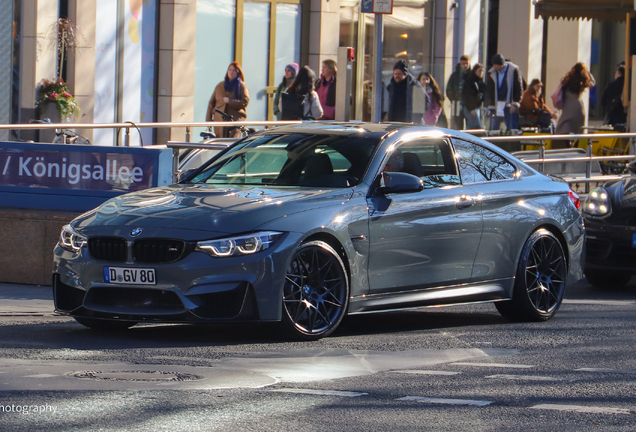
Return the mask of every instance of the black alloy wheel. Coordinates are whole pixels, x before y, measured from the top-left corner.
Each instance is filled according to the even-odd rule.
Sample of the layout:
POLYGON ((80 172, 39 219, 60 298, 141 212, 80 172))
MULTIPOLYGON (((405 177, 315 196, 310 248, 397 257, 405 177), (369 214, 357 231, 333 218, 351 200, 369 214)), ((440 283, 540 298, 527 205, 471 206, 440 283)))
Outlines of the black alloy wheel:
POLYGON ((310 241, 301 245, 294 254, 289 265, 286 273, 282 299, 283 307, 283 324, 288 333, 295 339, 308 340, 316 340, 332 333, 338 326, 346 313, 349 297, 349 283, 346 269, 340 256, 330 245, 322 241, 310 241))
POLYGON ((545 321, 553 317, 559 308, 563 299, 568 271, 565 253, 559 241, 554 234, 545 229, 539 229, 529 237, 523 247, 516 275, 512 300, 497 302, 496 306, 501 315, 512 321, 545 321))

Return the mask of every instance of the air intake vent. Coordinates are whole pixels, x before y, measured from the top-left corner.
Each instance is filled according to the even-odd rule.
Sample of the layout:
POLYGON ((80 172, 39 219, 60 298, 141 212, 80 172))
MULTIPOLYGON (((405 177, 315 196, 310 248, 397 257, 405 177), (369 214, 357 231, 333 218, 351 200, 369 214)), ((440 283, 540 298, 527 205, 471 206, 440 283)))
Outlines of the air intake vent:
POLYGON ((133 245, 133 256, 136 262, 141 263, 167 263, 174 262, 182 258, 186 249, 184 241, 171 239, 156 239, 151 238, 136 240, 133 245))
POLYGON ((118 237, 91 237, 88 241, 89 251, 92 257, 99 260, 114 262, 126 262, 127 258, 127 253, 126 240, 118 237))

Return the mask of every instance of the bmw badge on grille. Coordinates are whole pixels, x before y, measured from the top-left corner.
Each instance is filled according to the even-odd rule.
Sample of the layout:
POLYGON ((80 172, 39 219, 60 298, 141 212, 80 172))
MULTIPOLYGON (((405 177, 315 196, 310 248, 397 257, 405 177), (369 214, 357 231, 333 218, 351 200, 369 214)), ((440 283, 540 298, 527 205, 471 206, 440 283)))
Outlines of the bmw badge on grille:
POLYGON ((141 234, 142 230, 141 228, 136 228, 130 233, 131 237, 135 237, 141 234))

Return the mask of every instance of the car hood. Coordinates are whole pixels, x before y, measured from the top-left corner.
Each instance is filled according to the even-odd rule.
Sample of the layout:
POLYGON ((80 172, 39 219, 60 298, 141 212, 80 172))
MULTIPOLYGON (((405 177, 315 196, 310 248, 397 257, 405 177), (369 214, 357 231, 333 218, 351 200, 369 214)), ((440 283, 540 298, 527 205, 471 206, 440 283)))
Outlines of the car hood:
POLYGON ((79 217, 73 222, 73 226, 81 232, 88 235, 107 232, 104 228, 117 227, 141 228, 147 231, 169 228, 181 231, 186 230, 221 234, 247 232, 252 230, 263 224, 286 215, 333 205, 340 205, 351 197, 352 189, 329 189, 286 187, 271 188, 252 186, 208 185, 176 184, 123 195, 109 200, 94 210, 79 217))

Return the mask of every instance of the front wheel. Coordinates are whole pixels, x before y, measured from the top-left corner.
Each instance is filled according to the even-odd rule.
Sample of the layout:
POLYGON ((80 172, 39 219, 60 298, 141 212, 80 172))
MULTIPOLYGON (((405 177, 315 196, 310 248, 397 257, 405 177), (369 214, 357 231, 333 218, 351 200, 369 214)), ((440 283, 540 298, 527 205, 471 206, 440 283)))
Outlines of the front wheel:
POLYGON ((545 321, 553 317, 561 305, 566 285, 567 271, 566 257, 562 247, 556 236, 546 229, 539 229, 530 236, 523 247, 516 275, 512 300, 499 302, 495 304, 502 316, 511 321, 545 321))
POLYGON ((349 295, 349 286, 347 272, 341 257, 330 245, 322 241, 312 241, 302 244, 294 254, 286 272, 282 298, 283 314, 283 325, 289 334, 295 339, 308 340, 316 340, 329 335, 336 329, 342 320, 347 310, 349 295))

